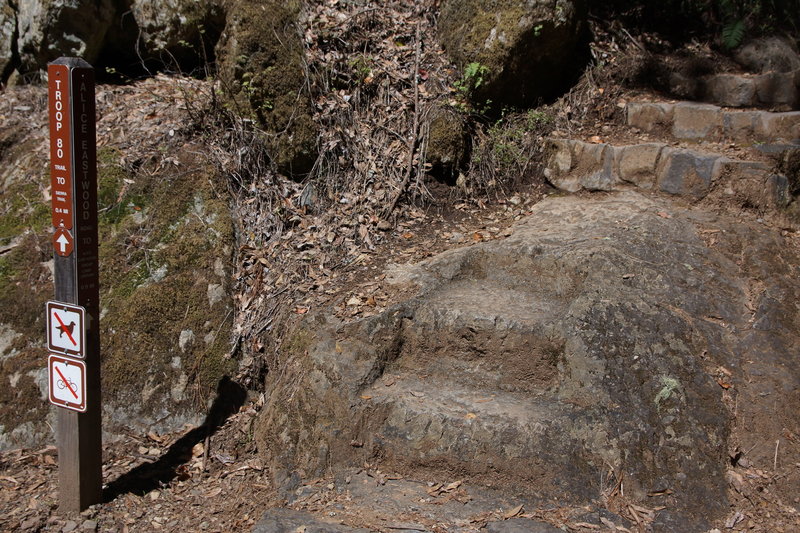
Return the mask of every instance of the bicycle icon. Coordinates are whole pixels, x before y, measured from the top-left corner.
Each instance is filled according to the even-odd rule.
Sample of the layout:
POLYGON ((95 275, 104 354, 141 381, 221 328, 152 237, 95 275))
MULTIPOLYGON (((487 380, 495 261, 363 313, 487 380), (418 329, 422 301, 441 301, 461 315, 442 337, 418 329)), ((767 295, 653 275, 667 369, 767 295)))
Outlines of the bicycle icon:
POLYGON ((72 379, 68 379, 66 383, 61 379, 57 379, 56 385, 60 391, 68 387, 70 391, 74 391, 78 389, 77 388, 76 384, 72 379))

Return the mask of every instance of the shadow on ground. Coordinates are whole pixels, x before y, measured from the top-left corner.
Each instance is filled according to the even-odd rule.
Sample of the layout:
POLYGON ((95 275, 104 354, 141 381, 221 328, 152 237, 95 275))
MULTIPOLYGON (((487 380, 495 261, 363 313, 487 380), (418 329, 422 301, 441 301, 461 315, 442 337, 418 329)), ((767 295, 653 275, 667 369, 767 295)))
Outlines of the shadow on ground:
POLYGON ((154 490, 180 476, 180 467, 191 460, 193 447, 214 433, 230 416, 238 411, 248 397, 244 387, 225 376, 220 381, 217 388, 217 395, 202 425, 190 431, 173 444, 157 461, 140 465, 111 482, 104 490, 103 501, 107 503, 126 493, 142 495, 154 490))

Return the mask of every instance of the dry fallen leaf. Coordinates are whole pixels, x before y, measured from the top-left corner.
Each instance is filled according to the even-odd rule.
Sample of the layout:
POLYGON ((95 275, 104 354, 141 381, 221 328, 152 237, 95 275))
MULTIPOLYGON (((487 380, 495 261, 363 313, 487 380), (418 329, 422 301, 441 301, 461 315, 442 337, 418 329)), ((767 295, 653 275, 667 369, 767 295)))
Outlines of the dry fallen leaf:
POLYGON ((212 498, 217 496, 221 494, 223 489, 221 488, 223 487, 217 487, 204 494, 208 498, 212 498))
POLYGON ((192 456, 195 457, 199 457, 203 455, 204 453, 204 445, 203 443, 199 443, 195 445, 194 445, 192 449, 192 456))
POLYGON ((460 480, 453 482, 445 486, 443 489, 444 492, 450 492, 459 488, 463 482, 460 480))
POLYGON ((732 384, 729 383, 725 381, 721 378, 719 378, 718 377, 717 382, 719 385, 721 387, 726 390, 732 387, 732 384))
POLYGON ((502 513, 504 519, 509 519, 514 517, 518 515, 522 512, 523 508, 522 504, 519 505, 502 513))

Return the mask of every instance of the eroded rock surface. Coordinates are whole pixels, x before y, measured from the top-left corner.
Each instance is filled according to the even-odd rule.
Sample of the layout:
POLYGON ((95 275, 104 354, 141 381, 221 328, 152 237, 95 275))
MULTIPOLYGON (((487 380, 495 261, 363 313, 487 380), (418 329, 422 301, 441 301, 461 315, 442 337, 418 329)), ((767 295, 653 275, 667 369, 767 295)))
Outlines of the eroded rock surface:
POLYGON ((140 36, 145 53, 159 58, 168 65, 188 66, 200 62, 213 60, 214 47, 224 25, 225 17, 221 1, 167 0, 134 0, 130 8, 133 16, 141 32, 140 36))
POLYGON ((18 40, 17 44, 20 62, 19 71, 22 75, 31 74, 46 68, 46 64, 62 56, 80 57, 91 63, 95 62, 102 49, 116 13, 115 1, 109 0, 92 1, 86 0, 22 0, 18 3, 17 14, 18 40))
MULTIPOLYGON (((792 362, 798 341, 798 255, 779 233, 675 205, 668 200, 626 192, 602 198, 559 197, 543 201, 508 239, 445 252, 418 265, 397 267, 389 272, 391 282, 416 294, 376 317, 345 325, 323 315, 310 319, 294 344, 294 354, 270 385, 271 407, 262 417, 257 432, 260 448, 284 484, 295 467, 300 476, 313 476, 336 466, 364 464, 365 459, 420 476, 454 475, 537 499, 589 503, 607 489, 600 481, 609 467, 625 478, 625 493, 635 501, 666 506, 653 523, 656 530, 696 530, 727 512, 725 473, 731 447, 774 440, 783 427, 797 427, 798 378, 792 362), (733 431, 734 417, 769 409, 778 398, 782 403, 774 417, 733 431)), ((787 478, 788 490, 796 490, 800 477, 787 478)))

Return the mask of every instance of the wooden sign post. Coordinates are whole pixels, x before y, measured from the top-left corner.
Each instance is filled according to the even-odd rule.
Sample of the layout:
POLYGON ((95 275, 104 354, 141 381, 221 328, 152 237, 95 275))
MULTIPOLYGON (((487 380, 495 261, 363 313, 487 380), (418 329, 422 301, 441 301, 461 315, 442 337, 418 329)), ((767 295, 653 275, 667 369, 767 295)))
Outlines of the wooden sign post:
POLYGON ((57 407, 57 437, 59 452, 59 480, 60 504, 63 511, 80 511, 102 500, 102 462, 99 309, 99 277, 97 211, 97 189, 94 70, 87 62, 76 58, 61 58, 48 65, 52 212, 54 257, 55 301, 48 303, 48 343, 51 350, 60 352, 49 356, 50 400, 57 407))

